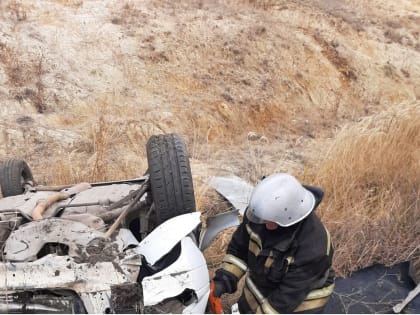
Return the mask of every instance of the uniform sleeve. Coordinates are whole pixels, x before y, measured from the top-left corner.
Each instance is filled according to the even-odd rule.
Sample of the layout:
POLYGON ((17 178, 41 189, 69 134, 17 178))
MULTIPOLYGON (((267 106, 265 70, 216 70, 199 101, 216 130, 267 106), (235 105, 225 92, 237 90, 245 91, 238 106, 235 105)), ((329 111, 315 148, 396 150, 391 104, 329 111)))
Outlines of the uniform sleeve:
MULTIPOLYGON (((290 265, 277 288, 271 292, 266 301, 272 308, 281 313, 291 313, 306 299, 309 293, 323 285, 327 279, 323 280, 325 278, 327 270, 331 268, 334 250, 328 230, 322 225, 315 224, 319 227, 319 230, 310 230, 305 233, 315 235, 311 238, 306 238, 299 244, 300 248, 299 252, 295 254, 294 261, 290 265)), ((318 220, 314 215, 311 220, 318 220)))
POLYGON ((236 291, 237 287, 237 283, 239 280, 245 273, 247 269, 247 260, 249 237, 248 233, 246 229, 246 222, 242 222, 233 234, 230 242, 227 249, 226 254, 222 261, 222 267, 216 271, 215 281, 219 281, 223 282, 228 293, 232 293, 236 291))
POLYGON ((228 246, 226 254, 236 257, 246 263, 247 259, 249 243, 249 235, 246 226, 247 222, 244 218, 244 222, 240 224, 235 232, 233 233, 232 238, 228 246))
POLYGON ((278 287, 274 290, 271 293, 267 298, 267 308, 268 312, 285 313, 291 313, 304 301, 308 294, 313 288, 313 284, 323 277, 327 269, 329 268, 328 257, 326 256, 320 260, 301 266, 296 266, 292 264, 289 268, 278 287))

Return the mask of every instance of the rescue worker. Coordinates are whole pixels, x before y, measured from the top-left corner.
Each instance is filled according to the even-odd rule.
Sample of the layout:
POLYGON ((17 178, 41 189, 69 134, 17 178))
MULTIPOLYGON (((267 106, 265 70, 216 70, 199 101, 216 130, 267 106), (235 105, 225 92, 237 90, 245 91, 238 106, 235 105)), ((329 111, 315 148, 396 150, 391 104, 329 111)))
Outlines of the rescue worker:
POLYGON ((236 291, 238 281, 246 274, 244 288, 238 303, 239 313, 321 313, 333 291, 335 275, 332 267, 333 248, 329 233, 314 212, 323 198, 323 192, 320 188, 300 184, 296 178, 288 174, 278 173, 264 178, 253 190, 243 221, 234 233, 228 247, 221 268, 217 270, 212 285, 211 295, 218 297, 225 293, 232 293, 236 291))

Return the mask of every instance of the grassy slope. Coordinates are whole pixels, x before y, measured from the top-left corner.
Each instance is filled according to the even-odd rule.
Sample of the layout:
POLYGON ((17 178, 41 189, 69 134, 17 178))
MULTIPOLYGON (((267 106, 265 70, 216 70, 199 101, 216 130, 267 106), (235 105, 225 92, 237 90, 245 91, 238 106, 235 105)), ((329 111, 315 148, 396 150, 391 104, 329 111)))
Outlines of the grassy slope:
MULTIPOLYGON (((326 199, 319 211, 332 232, 337 249, 335 265, 340 275, 375 262, 393 263, 414 256, 418 240, 419 190, 420 46, 418 27, 420 8, 411 1, 401 1, 396 6, 392 0, 303 1, 187 1, 182 4, 165 1, 108 1, 57 0, 45 5, 45 1, 9 1, 1 2, 1 28, 5 31, 0 40, 0 125, 0 155, 26 158, 38 179, 52 184, 134 177, 146 171, 144 145, 150 134, 179 131, 187 140, 191 155, 199 208, 215 212, 223 210, 225 205, 202 184, 209 175, 233 173, 255 183, 261 175, 277 172, 290 172, 309 183, 316 183, 326 189, 326 199)), ((225 248, 229 233, 225 233, 216 246, 225 248)), ((208 253, 215 267, 222 256, 208 253)))

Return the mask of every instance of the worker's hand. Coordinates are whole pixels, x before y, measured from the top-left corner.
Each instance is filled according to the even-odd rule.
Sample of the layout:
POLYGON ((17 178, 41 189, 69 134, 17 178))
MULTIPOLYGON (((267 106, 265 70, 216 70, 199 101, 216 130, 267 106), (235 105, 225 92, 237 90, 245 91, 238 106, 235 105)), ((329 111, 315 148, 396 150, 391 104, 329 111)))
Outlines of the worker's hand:
POLYGON ((223 282, 217 281, 212 281, 213 287, 214 287, 213 292, 213 294, 215 297, 219 297, 227 291, 223 282))

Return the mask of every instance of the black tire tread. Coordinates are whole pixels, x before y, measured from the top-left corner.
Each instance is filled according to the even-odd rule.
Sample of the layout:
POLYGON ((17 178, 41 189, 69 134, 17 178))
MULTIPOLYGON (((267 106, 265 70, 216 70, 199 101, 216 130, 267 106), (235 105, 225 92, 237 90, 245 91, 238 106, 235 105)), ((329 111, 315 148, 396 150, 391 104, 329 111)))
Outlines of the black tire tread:
POLYGON ((32 173, 28 165, 24 160, 12 159, 8 159, 1 162, 0 168, 0 183, 2 195, 4 197, 13 196, 21 194, 24 192, 24 187, 22 186, 21 179, 23 177, 25 181, 33 181, 32 173))
POLYGON ((186 146, 182 138, 177 134, 164 134, 162 135, 155 135, 150 137, 147 144, 147 154, 152 195, 156 213, 157 225, 175 216, 196 211, 195 204, 194 190, 188 154, 186 146))

